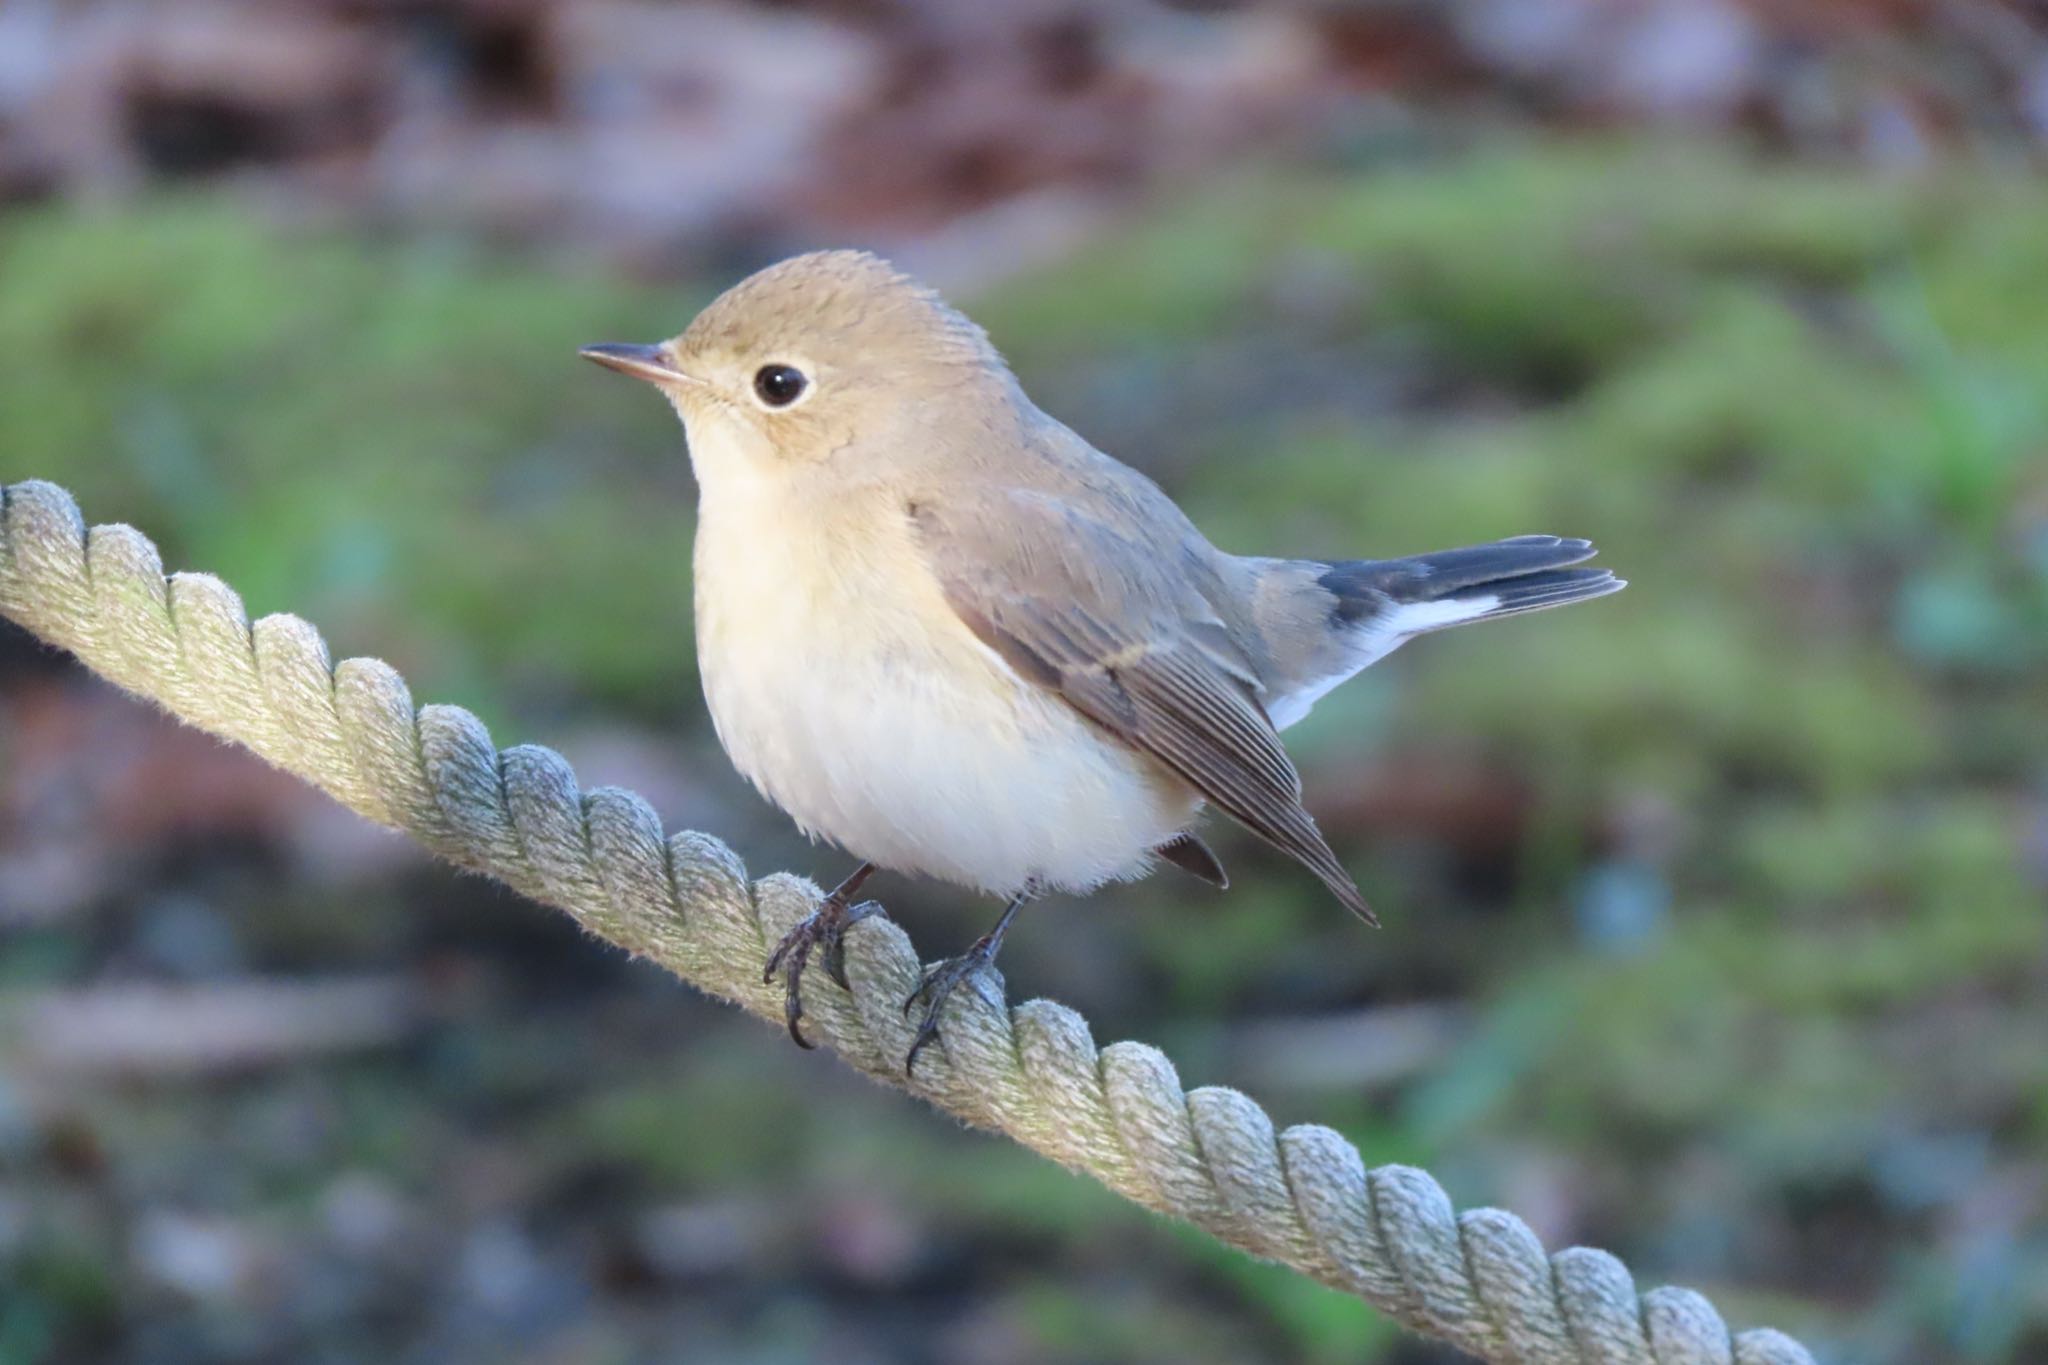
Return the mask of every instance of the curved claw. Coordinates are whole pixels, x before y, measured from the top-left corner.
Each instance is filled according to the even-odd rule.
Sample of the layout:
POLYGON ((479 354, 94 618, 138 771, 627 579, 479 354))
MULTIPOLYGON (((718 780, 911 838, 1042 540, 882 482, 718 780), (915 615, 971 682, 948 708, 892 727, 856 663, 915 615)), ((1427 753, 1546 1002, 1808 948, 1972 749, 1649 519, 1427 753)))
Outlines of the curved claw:
POLYGON ((812 1050, 816 1045, 805 1037, 799 1025, 802 1018, 801 978, 813 950, 822 944, 827 971, 842 988, 850 989, 845 972, 843 936, 847 926, 882 912, 882 907, 872 900, 850 908, 834 897, 828 897, 818 908, 788 931, 768 958, 763 973, 763 984, 771 984, 779 973, 785 980, 785 1020, 792 1040, 803 1049, 812 1050))
MULTIPOLYGON (((1034 882, 1011 898, 994 927, 970 946, 961 956, 939 962, 923 973, 917 986, 904 1001, 903 1010, 905 1018, 920 998, 928 998, 928 1003, 905 1061, 905 1079, 913 1079, 915 1061, 920 1051, 939 1035, 938 1020, 945 1003, 958 986, 993 965, 1008 928, 1020 909, 1037 891, 1034 882)), ((998 998, 993 1003, 1000 1009, 1002 1002, 998 998)))
POLYGON ((819 936, 818 913, 814 913, 789 931, 769 958, 763 977, 764 984, 772 982, 778 971, 783 971, 785 979, 785 1020, 791 1038, 798 1046, 807 1050, 814 1049, 815 1045, 804 1037, 799 1024, 803 1014, 800 989, 801 976, 813 946, 819 936))
POLYGON ((918 985, 905 999, 902 1009, 905 1018, 922 998, 927 1002, 905 1062, 905 1077, 913 1077, 915 1062, 920 1052, 940 1035, 939 1021, 942 1010, 955 989, 991 965, 994 955, 988 940, 982 940, 960 957, 945 960, 926 969, 918 985))
POLYGON ((787 1029, 793 1041, 801 1048, 808 1050, 815 1050, 816 1045, 804 1036, 800 1027, 803 1012, 800 994, 795 984, 794 972, 785 999, 785 1014, 787 1029))
POLYGON ((768 959, 763 971, 762 984, 770 984, 793 949, 798 935, 796 929, 783 938, 768 959))
POLYGON ((934 1027, 920 1029, 914 1039, 905 1060, 905 1076, 907 1080, 914 1078, 914 1070, 916 1059, 923 1048, 938 1037, 938 1030, 934 1027))

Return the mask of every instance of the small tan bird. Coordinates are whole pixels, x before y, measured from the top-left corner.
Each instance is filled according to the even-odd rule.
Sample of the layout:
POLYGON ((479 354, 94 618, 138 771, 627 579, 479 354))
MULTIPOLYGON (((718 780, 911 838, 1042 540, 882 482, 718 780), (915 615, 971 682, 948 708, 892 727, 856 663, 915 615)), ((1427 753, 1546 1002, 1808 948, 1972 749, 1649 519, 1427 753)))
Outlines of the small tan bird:
POLYGON ((763 977, 785 974, 789 1032, 802 1045, 800 976, 814 947, 843 985, 842 933, 875 906, 852 901, 876 867, 922 873, 1008 899, 998 923, 963 955, 930 969, 904 1008, 926 1003, 906 1070, 934 1036, 947 995, 995 956, 1018 908, 1035 895, 1144 876, 1161 858, 1221 887, 1225 872, 1189 827, 1206 802, 1310 869, 1355 915, 1377 921, 1302 805, 1300 780, 1277 735, 1329 690, 1418 633, 1601 597, 1625 585, 1605 569, 1569 568, 1594 555, 1589 541, 1537 535, 1388 561, 1238 557, 1216 549, 1155 484, 1036 408, 980 327, 873 254, 837 251, 798 256, 752 275, 715 300, 681 335, 659 345, 590 345, 582 355, 658 386, 684 421, 700 502, 694 557, 697 640, 705 694, 720 742, 740 772, 814 838, 828 839, 864 861, 773 953, 763 977))

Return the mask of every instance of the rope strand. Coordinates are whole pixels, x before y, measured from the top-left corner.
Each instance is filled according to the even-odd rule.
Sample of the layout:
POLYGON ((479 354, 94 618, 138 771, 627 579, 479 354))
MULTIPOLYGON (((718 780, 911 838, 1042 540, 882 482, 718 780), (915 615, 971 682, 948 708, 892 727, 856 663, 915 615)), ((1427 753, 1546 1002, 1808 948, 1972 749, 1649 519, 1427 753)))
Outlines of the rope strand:
MULTIPOLYGON (((1133 1041, 1096 1049, 1084 1018, 1044 999, 1009 1007, 972 990, 955 997, 942 1037, 907 1083, 900 1067, 912 1033, 899 1008, 921 968, 904 931, 881 916, 852 926, 845 942, 850 992, 816 971, 804 983, 811 1035, 880 1083, 907 1089, 962 1120, 1000 1132, 1147 1208, 1192 1222, 1229 1244, 1361 1297, 1404 1324, 1492 1362, 1563 1365, 1813 1365, 1801 1344, 1769 1328, 1732 1335, 1708 1301, 1691 1290, 1664 1287, 1639 1296, 1625 1266, 1603 1251, 1574 1247, 1549 1256, 1521 1220, 1495 1208, 1458 1212, 1428 1173, 1405 1165, 1370 1168, 1335 1130, 1307 1124, 1276 1133, 1269 1116, 1241 1092, 1213 1086, 1184 1092, 1168 1057, 1133 1041)), ((571 915, 588 930, 780 1026, 781 986, 761 983, 764 955, 819 899, 811 882, 779 873, 750 884, 742 861, 718 839, 692 832, 668 835, 646 800, 616 787, 582 792, 562 757, 536 745, 498 751, 478 718, 456 706, 415 707, 402 677, 378 660, 331 661, 319 633, 295 616, 269 616, 250 626, 238 595, 210 574, 164 575, 155 546, 129 526, 86 527, 70 495, 48 482, 0 486, 0 612, 199 729, 239 742, 371 820, 399 828, 454 864, 490 875, 571 915)))

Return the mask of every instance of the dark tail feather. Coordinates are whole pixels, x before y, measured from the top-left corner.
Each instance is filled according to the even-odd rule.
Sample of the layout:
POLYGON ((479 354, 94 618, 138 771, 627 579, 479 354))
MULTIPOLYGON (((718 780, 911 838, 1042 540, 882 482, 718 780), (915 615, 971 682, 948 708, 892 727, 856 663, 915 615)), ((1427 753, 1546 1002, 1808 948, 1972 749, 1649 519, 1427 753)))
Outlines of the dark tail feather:
POLYGON ((1227 873, 1216 856, 1203 841, 1192 834, 1184 832, 1154 850, 1158 856, 1219 889, 1228 889, 1229 883, 1227 873))
POLYGON ((1474 588, 1458 595, 1454 600, 1462 600, 1469 596, 1495 596, 1499 601, 1483 614, 1490 618, 1550 608, 1607 595, 1621 590, 1627 584, 1607 569, 1580 568, 1541 572, 1474 588))
POLYGON ((1564 605, 1614 593, 1627 585, 1606 569, 1571 568, 1597 553, 1588 540, 1536 535, 1388 561, 1345 561, 1331 564, 1319 581, 1338 598, 1338 615, 1344 622, 1401 635, 1417 634, 1454 625, 1564 605))

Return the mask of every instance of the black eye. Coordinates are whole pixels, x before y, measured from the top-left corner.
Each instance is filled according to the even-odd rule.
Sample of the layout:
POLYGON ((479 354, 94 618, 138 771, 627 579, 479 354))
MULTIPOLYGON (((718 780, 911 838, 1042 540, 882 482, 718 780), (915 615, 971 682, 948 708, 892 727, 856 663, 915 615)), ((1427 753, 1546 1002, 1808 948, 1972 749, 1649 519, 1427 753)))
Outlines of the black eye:
POLYGON ((761 400, 770 407, 783 407, 793 402, 804 392, 808 381, 802 372, 793 367, 782 364, 772 364, 760 368, 754 377, 754 388, 761 400))

